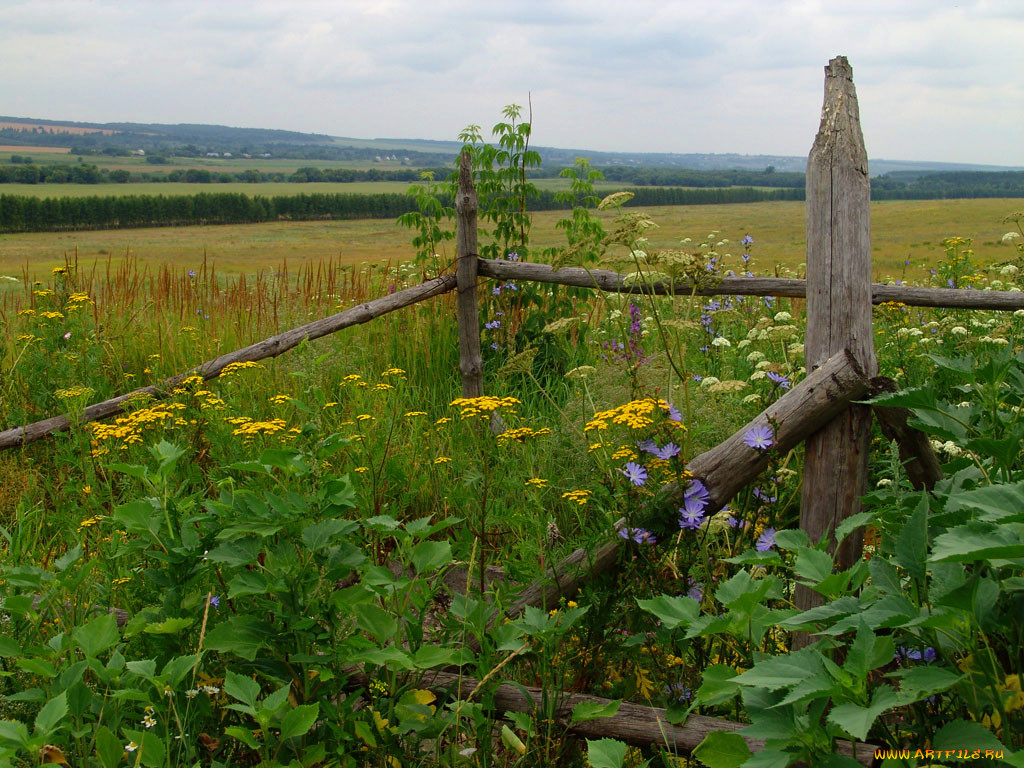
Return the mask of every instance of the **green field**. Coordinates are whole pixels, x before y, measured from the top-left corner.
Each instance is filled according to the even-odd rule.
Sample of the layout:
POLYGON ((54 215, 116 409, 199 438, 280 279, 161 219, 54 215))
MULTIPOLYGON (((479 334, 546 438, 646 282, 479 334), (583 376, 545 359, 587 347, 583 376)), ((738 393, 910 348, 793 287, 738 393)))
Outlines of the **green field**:
MULTIPOLYGON (((76 253, 83 264, 130 252, 148 263, 162 262, 191 267, 202 260, 204 254, 226 273, 252 273, 288 262, 339 259, 347 263, 401 261, 413 258, 409 231, 388 220, 285 222, 241 225, 52 233, 31 233, 0 236, 0 273, 17 274, 27 268, 30 274, 44 274, 76 253)), ((952 236, 971 237, 980 262, 993 263, 1012 259, 1011 249, 998 241, 1011 226, 1001 222, 1005 216, 1024 207, 1024 199, 979 199, 927 201, 889 201, 872 203, 872 237, 876 279, 903 277, 904 259, 912 261, 906 275, 908 279, 922 278, 943 253, 941 239, 952 236)), ((754 269, 773 272, 777 264, 798 271, 804 260, 804 204, 797 202, 770 202, 749 204, 657 207, 647 210, 658 226, 647 233, 653 247, 677 248, 682 237, 698 240, 715 229, 735 244, 747 233, 754 237, 754 269)), ((538 250, 564 242, 562 232, 554 225, 566 212, 542 212, 534 215, 532 246, 538 250)), ((284 187, 353 187, 361 185, 290 185, 284 187)), ((598 214, 609 222, 613 214, 598 214)), ((216 189, 235 185, 209 185, 216 189)), ((736 245, 729 249, 738 257, 736 245)), ((738 258, 730 264, 738 269, 738 258)))

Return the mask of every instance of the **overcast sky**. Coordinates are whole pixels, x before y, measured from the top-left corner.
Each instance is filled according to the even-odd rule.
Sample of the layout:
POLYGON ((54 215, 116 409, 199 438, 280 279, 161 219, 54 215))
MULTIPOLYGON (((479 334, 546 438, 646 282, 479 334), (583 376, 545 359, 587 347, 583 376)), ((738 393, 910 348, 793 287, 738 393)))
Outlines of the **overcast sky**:
POLYGON ((824 66, 833 55, 847 55, 853 67, 868 154, 875 158, 1024 165, 1024 0, 856 0, 849 2, 746 0, 275 0, 268 2, 173 0, 118 2, 103 0, 0 0, 0 115, 99 122, 184 122, 287 129, 363 138, 393 137, 453 140, 466 124, 494 125, 505 103, 525 104, 532 93, 535 145, 598 150, 807 155, 820 119, 824 66))

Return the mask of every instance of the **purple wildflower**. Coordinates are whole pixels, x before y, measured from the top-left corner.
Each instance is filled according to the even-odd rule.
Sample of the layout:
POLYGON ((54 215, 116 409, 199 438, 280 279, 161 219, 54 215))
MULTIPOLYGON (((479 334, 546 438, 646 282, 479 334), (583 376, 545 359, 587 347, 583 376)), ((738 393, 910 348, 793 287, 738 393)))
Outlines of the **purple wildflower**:
POLYGON ((752 490, 752 495, 757 499, 767 504, 771 504, 777 502, 777 497, 765 492, 759 487, 755 486, 752 490))
POLYGON ((215 595, 209 598, 209 604, 215 608, 219 608, 220 602, 220 597, 215 595))
POLYGON ((678 409, 671 403, 668 403, 668 417, 671 421, 678 422, 682 422, 682 415, 678 409))
POLYGON ((673 442, 669 442, 669 443, 653 452, 658 459, 669 460, 679 454, 681 450, 681 448, 673 442))
POLYGON ((647 453, 656 454, 660 450, 653 439, 647 439, 637 443, 637 447, 642 451, 647 453))
POLYGON ((684 500, 695 499, 700 502, 702 508, 707 506, 710 499, 710 493, 700 479, 692 479, 688 487, 684 493, 684 500))
POLYGON ((689 578, 687 582, 689 588, 686 596, 697 601, 701 601, 703 597, 703 585, 695 579, 689 578))
POLYGON ((188 276, 191 278, 193 278, 197 275, 196 274, 195 270, 191 270, 191 268, 188 272, 188 276))
POLYGON ((776 545, 775 538, 776 530, 773 528, 766 528, 757 541, 755 547, 757 551, 764 552, 774 548, 776 545))
POLYGON ((646 468, 634 462, 627 462, 624 468, 618 470, 629 479, 632 484, 639 487, 644 485, 648 477, 648 472, 646 468))
POLYGON ((756 425, 745 433, 743 440, 746 445, 754 449, 762 451, 769 450, 774 444, 774 432, 770 425, 756 425))
POLYGON ((948 278, 950 279, 947 279, 947 285, 950 289, 954 287, 954 282, 952 278, 948 278))
POLYGON ((751 245, 754 241, 752 237, 747 234, 741 240, 741 244, 745 246, 751 245))
POLYGON ((695 498, 685 500, 684 506, 679 508, 679 524, 680 528, 685 529, 695 530, 700 527, 704 519, 705 515, 704 509, 706 505, 695 498))
POLYGON ((484 324, 484 328, 488 330, 494 330, 500 328, 501 324, 500 320, 495 319, 484 324))
POLYGON ((619 530, 618 535, 625 540, 630 540, 638 544, 642 544, 653 545, 657 543, 656 538, 650 531, 642 528, 634 528, 626 527, 619 530))
POLYGON ((519 261, 520 258, 518 252, 512 251, 507 254, 506 259, 513 262, 519 261))
POLYGON ((791 388, 791 382, 785 375, 779 374, 773 371, 767 371, 767 377, 768 379, 783 390, 787 390, 791 388))
POLYGON ((498 350, 499 348, 499 346, 497 342, 492 342, 491 345, 490 345, 493 350, 498 350))
POLYGON ((933 647, 928 647, 924 649, 922 657, 926 663, 930 663, 934 662, 937 658, 937 653, 933 647))
POLYGON ((666 686, 665 690, 666 694, 669 698, 674 698, 677 702, 682 703, 688 702, 694 696, 691 688, 682 683, 677 683, 666 686))

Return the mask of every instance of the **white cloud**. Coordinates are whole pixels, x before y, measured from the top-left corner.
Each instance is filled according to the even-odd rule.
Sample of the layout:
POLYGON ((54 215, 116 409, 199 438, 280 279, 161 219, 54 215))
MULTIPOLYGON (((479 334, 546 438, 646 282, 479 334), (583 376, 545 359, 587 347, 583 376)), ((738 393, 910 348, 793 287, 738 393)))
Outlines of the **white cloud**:
POLYGON ((536 143, 586 149, 807 154, 819 119, 824 65, 833 55, 846 54, 853 64, 868 149, 874 157, 1024 164, 1020 125, 1024 124, 1024 100, 1018 74, 1024 70, 1024 4, 1012 1, 867 0, 836 4, 818 0, 702 2, 571 0, 560 1, 378 0, 255 2, 33 0, 14 3, 1 1, 0 66, 6 75, 0 113, 93 121, 204 122, 294 129, 363 137, 394 136, 451 139, 467 123, 493 124, 505 103, 533 96, 536 143))

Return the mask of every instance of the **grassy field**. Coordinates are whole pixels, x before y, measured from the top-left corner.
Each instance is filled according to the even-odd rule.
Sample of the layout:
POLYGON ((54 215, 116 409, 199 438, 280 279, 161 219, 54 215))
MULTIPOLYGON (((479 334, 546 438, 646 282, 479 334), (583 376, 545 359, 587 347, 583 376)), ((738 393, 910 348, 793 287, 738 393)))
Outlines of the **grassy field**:
MULTIPOLYGON (((338 258, 345 263, 400 261, 411 259, 410 232, 387 220, 288 222, 244 225, 56 233, 32 233, 0 236, 0 274, 20 274, 23 269, 40 276, 76 253, 83 264, 131 253, 146 263, 167 263, 190 268, 206 257, 216 263, 221 273, 253 273, 278 267, 282 261, 299 262, 338 258)), ((980 263, 994 263, 1011 259, 1011 249, 998 241, 1011 226, 1001 223, 1005 216, 1024 207, 1024 200, 1008 199, 929 201, 886 201, 872 204, 872 237, 876 279, 897 278, 920 279, 943 254, 941 239, 952 236, 971 237, 980 263), (904 276, 904 260, 912 261, 904 276)), ((714 230, 735 243, 747 233, 754 238, 754 267, 760 272, 775 271, 776 265, 798 271, 805 260, 803 203, 772 202, 751 204, 654 207, 647 211, 658 226, 648 232, 653 247, 678 247, 680 238, 689 237, 698 240, 714 230)), ((563 235, 555 225, 565 212, 536 213, 531 244, 538 249, 563 243, 563 235)), ((301 185, 305 187, 352 187, 360 185, 301 185)), ((213 185, 217 189, 235 185, 213 185)))

